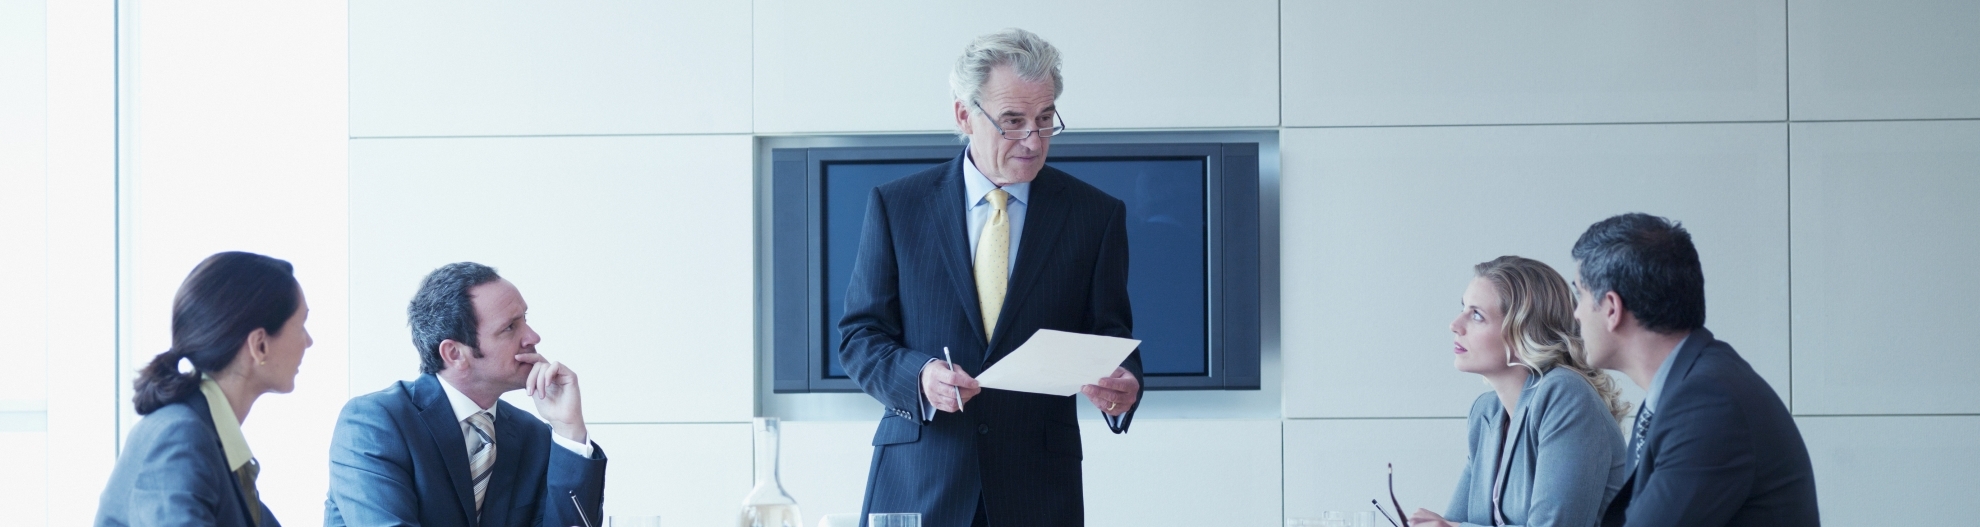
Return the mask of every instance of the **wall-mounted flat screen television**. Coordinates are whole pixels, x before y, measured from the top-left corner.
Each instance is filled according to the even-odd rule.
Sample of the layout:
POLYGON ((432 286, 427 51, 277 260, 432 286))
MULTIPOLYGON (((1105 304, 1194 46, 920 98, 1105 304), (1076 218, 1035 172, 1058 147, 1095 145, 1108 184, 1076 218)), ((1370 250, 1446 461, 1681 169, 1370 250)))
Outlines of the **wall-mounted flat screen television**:
MULTIPOLYGON (((1259 385, 1259 286, 1258 145, 1254 143, 1053 144, 1047 163, 1125 202, 1129 251, 1129 291, 1134 337, 1140 340, 1147 389, 1257 389, 1259 385)), ((772 217, 774 392, 859 392, 837 357, 841 336, 836 327, 844 312, 844 297, 863 227, 869 193, 873 187, 953 159, 963 150, 962 145, 913 147, 831 147, 775 149, 772 153, 772 217)))

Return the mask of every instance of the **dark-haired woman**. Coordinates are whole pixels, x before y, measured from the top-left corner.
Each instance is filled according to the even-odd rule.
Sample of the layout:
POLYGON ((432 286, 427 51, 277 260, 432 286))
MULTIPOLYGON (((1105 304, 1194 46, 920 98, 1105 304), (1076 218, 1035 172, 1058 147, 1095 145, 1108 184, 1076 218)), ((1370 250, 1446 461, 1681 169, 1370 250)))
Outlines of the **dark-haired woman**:
POLYGON ((288 262, 252 253, 228 252, 212 255, 197 266, 182 284, 174 298, 171 348, 155 357, 135 381, 135 407, 143 417, 132 430, 99 504, 96 526, 148 526, 181 525, 257 527, 279 525, 254 490, 259 468, 240 430, 255 400, 264 393, 290 393, 305 349, 313 343, 304 326, 309 310, 288 262))

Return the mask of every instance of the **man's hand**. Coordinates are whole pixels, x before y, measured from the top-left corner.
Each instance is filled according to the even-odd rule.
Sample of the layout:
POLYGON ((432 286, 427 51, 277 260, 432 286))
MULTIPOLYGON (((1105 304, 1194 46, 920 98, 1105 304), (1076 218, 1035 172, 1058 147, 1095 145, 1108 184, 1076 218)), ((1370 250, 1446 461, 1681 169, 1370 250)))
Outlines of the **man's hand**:
POLYGON ((1454 523, 1448 521, 1440 515, 1434 512, 1420 508, 1410 515, 1406 521, 1410 527, 1457 527, 1454 523))
POLYGON ((962 410, 966 402, 981 392, 980 383, 961 369, 951 372, 947 362, 937 359, 926 364, 920 374, 921 392, 930 405, 938 410, 946 412, 957 412, 962 410), (956 398, 958 389, 961 396, 960 400, 956 398))
POLYGON ((1111 416, 1119 416, 1130 410, 1137 401, 1140 387, 1139 381, 1127 369, 1118 367, 1113 375, 1099 379, 1096 383, 1083 386, 1081 390, 1093 404, 1105 414, 1111 416))
POLYGON ((536 353, 523 353, 515 356, 517 361, 532 365, 526 384, 527 393, 534 401, 538 414, 546 420, 556 434, 579 443, 588 443, 588 434, 583 417, 577 376, 574 372, 560 363, 551 361, 536 353))

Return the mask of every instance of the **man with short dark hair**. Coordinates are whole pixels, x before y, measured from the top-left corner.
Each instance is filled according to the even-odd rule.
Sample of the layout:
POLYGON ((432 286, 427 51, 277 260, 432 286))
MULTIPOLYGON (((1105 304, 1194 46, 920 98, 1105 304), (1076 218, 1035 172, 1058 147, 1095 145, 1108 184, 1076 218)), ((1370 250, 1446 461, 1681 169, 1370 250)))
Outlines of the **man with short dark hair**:
POLYGON ((536 353, 541 337, 527 325, 527 306, 516 287, 485 265, 463 261, 438 268, 427 276, 407 309, 413 341, 421 357, 422 376, 349 401, 341 413, 332 441, 329 496, 325 505, 325 526, 405 525, 479 527, 564 527, 589 524, 600 515, 606 459, 602 450, 588 439, 575 372, 536 353), (499 399, 501 393, 526 388, 544 422, 499 399))
POLYGON ((1790 413, 1776 393, 1730 346, 1706 330, 1703 270, 1688 231, 1673 221, 1639 212, 1610 217, 1589 227, 1572 248, 1578 266, 1576 315, 1591 366, 1622 372, 1648 393, 1632 426, 1625 456, 1628 478, 1607 509, 1602 525, 1711 527, 1724 526, 1819 525, 1815 484, 1807 450, 1790 413))

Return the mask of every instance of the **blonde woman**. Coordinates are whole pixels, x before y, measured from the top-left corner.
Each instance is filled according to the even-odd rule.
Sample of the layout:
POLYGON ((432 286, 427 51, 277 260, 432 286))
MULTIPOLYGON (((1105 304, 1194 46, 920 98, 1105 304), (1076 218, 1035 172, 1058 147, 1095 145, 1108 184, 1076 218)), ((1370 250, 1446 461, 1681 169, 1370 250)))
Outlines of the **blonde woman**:
POLYGON ((1482 376, 1492 388, 1473 403, 1468 420, 1470 453, 1466 467, 1444 516, 1421 508, 1408 517, 1411 527, 1486 526, 1587 527, 1596 525, 1607 502, 1615 496, 1624 480, 1624 445, 1618 423, 1627 410, 1609 376, 1589 367, 1577 332, 1573 294, 1564 278, 1544 263, 1515 256, 1506 256, 1475 266, 1476 275, 1462 295, 1463 310, 1452 323, 1456 369, 1482 376))

